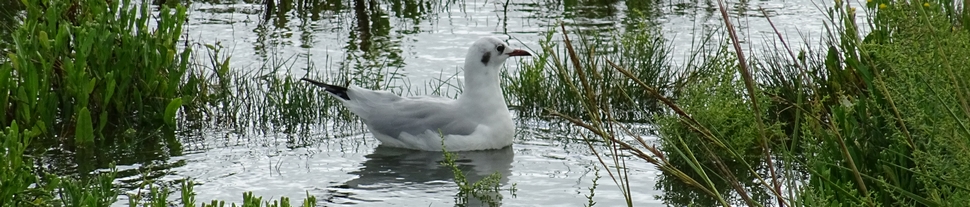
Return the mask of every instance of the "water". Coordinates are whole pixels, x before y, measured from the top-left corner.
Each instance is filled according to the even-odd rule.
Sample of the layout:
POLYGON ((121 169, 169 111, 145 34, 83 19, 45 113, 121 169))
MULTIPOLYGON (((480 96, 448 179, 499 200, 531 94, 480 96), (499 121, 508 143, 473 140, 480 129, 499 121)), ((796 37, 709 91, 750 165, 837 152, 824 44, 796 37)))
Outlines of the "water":
MULTIPOLYGON (((292 58, 286 69, 275 75, 301 77, 307 74, 337 76, 379 68, 403 78, 383 80, 398 86, 409 83, 415 86, 458 71, 468 45, 484 34, 507 38, 512 46, 538 50, 538 42, 562 20, 573 29, 598 32, 600 39, 644 21, 656 24, 673 46, 675 61, 682 61, 696 39, 723 24, 714 1, 531 0, 483 1, 358 0, 276 1, 271 5, 255 0, 226 1, 192 0, 186 36, 194 42, 222 45, 232 58, 231 67, 241 70, 258 70, 261 65, 292 58), (632 10, 643 11, 637 16, 632 10)), ((142 192, 141 180, 150 179, 170 184, 188 178, 196 180, 197 201, 222 200, 240 203, 242 193, 249 191, 265 198, 289 197, 298 202, 308 194, 316 196, 322 206, 453 206, 457 188, 450 170, 438 164, 442 154, 378 147, 377 141, 357 121, 313 123, 300 133, 285 133, 273 128, 261 133, 235 130, 227 127, 189 127, 162 140, 174 139, 178 142, 147 140, 155 144, 128 152, 101 156, 95 163, 49 158, 49 168, 101 168, 111 161, 118 161, 119 183, 128 193, 142 192)), ((564 123, 536 118, 519 118, 517 122, 519 130, 513 146, 501 150, 459 153, 459 165, 472 181, 493 173, 500 172, 502 189, 516 187, 515 196, 503 189, 503 206, 578 206, 585 204, 598 162, 580 136, 585 131, 564 123)), ((763 7, 792 45, 816 42, 822 31, 823 17, 811 0, 765 0, 728 3, 745 43, 752 48, 758 48, 775 36, 758 8, 763 7), (813 36, 807 40, 797 39, 798 33, 813 36)), ((657 199, 665 194, 684 195, 688 188, 655 189, 661 173, 651 165, 636 158, 621 158, 626 160, 635 206, 686 205, 678 201, 657 199)), ((619 189, 602 169, 595 198, 598 206, 625 206, 619 189)), ((512 59, 507 67, 514 74, 517 66, 512 59)), ((128 202, 123 196, 114 206, 126 206, 128 202)), ((641 126, 642 132, 647 135, 649 126, 641 126)))
MULTIPOLYGON (((343 130, 352 131, 350 135, 330 137, 313 134, 307 137, 260 136, 242 137, 216 131, 204 134, 205 141, 185 143, 184 155, 171 157, 166 163, 186 163, 182 166, 160 170, 166 173, 159 180, 177 180, 188 176, 201 184, 194 187, 200 201, 215 199, 239 202, 243 192, 253 191, 256 196, 273 197, 286 196, 298 201, 308 193, 315 196, 325 206, 453 206, 457 187, 451 180, 453 175, 450 169, 439 164, 443 155, 438 152, 425 152, 383 147, 378 147, 375 139, 357 125, 343 130), (289 140, 300 139, 308 145, 299 147, 288 147, 289 140)), ((521 122, 521 129, 513 146, 499 150, 467 152, 458 152, 457 163, 470 180, 476 180, 495 172, 501 173, 502 188, 509 188, 514 183, 517 189, 515 198, 507 191, 502 191, 504 206, 573 206, 587 202, 585 198, 594 176, 593 168, 599 165, 585 144, 573 136, 578 132, 557 130, 560 126, 542 126, 543 121, 521 122)), ((639 206, 656 205, 660 202, 652 199, 658 192, 653 189, 653 182, 658 172, 650 165, 640 162, 632 162, 628 166, 634 176, 632 181, 639 206)), ((602 170, 596 195, 597 201, 603 206, 614 206, 624 203, 617 189, 602 170)), ((139 180, 141 176, 135 175, 121 180, 139 180)), ((121 206, 128 201, 123 200, 116 204, 121 206)))
MULTIPOLYGON (((695 42, 713 30, 723 30, 723 23, 715 1, 703 0, 653 0, 639 1, 597 0, 581 1, 527 0, 492 1, 482 0, 400 1, 358 1, 362 3, 343 1, 300 3, 285 8, 281 2, 269 10, 259 1, 197 1, 193 5, 187 34, 191 39, 210 44, 218 42, 230 49, 234 58, 233 67, 254 68, 275 57, 296 57, 301 60, 293 66, 297 69, 306 69, 306 62, 313 62, 316 70, 309 73, 326 73, 328 68, 357 68, 371 66, 385 66, 390 71, 397 71, 412 81, 418 83, 438 77, 442 71, 452 73, 461 65, 467 46, 481 36, 491 35, 509 39, 510 45, 539 51, 538 43, 548 31, 559 30, 558 21, 562 20, 572 29, 596 32, 604 37, 641 22, 649 22, 659 25, 665 37, 672 43, 676 60, 683 61, 695 42), (265 15, 267 9, 273 14, 265 15)), ((762 0, 758 1, 729 1, 725 7, 729 7, 742 42, 751 48, 762 48, 766 40, 773 44, 776 36, 759 8, 763 8, 791 45, 816 44, 823 33, 825 19, 819 7, 831 6, 831 2, 814 2, 810 0, 762 0)), ((295 70, 291 75, 302 76, 306 71, 295 70)), ((516 66, 509 63, 509 69, 514 71, 516 66)))

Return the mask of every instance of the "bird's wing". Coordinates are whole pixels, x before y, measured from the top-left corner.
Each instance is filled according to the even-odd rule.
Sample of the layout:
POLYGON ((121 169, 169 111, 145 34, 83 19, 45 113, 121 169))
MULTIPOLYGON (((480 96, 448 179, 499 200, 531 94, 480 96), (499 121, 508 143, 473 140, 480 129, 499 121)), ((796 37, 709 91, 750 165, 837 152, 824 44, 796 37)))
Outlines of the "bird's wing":
POLYGON ((466 135, 471 134, 479 124, 468 117, 459 112, 455 100, 441 97, 431 96, 402 97, 386 91, 375 91, 354 87, 349 90, 350 100, 345 102, 345 105, 361 118, 372 130, 395 138, 403 132, 413 135, 424 133, 429 130, 434 131, 439 131, 443 134, 466 135))

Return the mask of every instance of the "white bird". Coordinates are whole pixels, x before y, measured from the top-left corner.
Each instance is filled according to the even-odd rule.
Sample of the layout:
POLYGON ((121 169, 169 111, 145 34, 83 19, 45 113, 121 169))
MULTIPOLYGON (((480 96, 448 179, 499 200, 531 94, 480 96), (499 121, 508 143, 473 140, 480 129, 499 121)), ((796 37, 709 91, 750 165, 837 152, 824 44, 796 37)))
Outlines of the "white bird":
POLYGON ((465 85, 462 93, 455 99, 433 96, 420 96, 404 97, 385 91, 375 91, 354 86, 344 87, 331 85, 305 78, 303 80, 324 88, 366 124, 372 134, 385 146, 430 151, 441 151, 443 138, 446 149, 450 151, 465 151, 503 148, 512 144, 515 129, 500 86, 499 75, 501 67, 510 56, 532 56, 524 50, 510 48, 502 40, 492 37, 483 37, 472 44, 466 55, 463 69, 465 85))

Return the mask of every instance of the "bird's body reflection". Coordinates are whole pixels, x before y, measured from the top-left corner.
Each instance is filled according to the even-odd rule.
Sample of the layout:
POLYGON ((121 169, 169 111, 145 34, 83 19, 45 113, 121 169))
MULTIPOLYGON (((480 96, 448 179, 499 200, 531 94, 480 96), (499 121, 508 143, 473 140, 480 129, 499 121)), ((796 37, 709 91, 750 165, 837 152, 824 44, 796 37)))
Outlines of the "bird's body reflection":
MULTIPOLYGON (((445 197, 427 197, 436 192, 447 194, 458 193, 453 181, 455 177, 450 167, 442 164, 445 155, 441 152, 412 150, 408 149, 380 146, 372 153, 364 157, 368 159, 362 163, 359 169, 348 173, 357 177, 331 187, 329 193, 332 197, 323 199, 329 204, 373 205, 378 204, 383 207, 386 203, 415 202, 404 205, 426 206, 429 204, 433 206, 450 203, 453 199, 445 197)), ((455 163, 465 176, 469 184, 477 182, 494 173, 500 173, 499 186, 507 186, 512 167, 513 155, 512 145, 501 149, 488 150, 450 152, 454 155, 455 163)), ((485 206, 486 204, 476 198, 468 198, 468 206, 485 206)), ((498 202, 501 206, 500 192, 486 192, 490 197, 499 196, 498 202)))
MULTIPOLYGON (((360 169, 349 173, 358 177, 344 183, 343 187, 348 188, 369 189, 403 183, 427 183, 444 181, 451 182, 454 176, 450 168, 441 164, 444 159, 443 152, 424 151, 378 146, 372 154, 365 156, 367 159, 360 169)), ((472 151, 451 152, 455 157, 455 162, 471 184, 497 171, 501 176, 501 184, 506 184, 511 171, 511 165, 514 154, 511 146, 500 149, 472 151)))

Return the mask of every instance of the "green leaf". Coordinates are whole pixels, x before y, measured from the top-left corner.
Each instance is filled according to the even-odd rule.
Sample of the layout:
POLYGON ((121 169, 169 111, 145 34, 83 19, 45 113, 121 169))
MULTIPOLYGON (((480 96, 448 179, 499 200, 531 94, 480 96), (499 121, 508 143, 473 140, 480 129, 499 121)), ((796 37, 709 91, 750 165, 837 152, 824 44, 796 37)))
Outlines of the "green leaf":
POLYGON ((38 35, 39 40, 38 40, 41 45, 46 49, 50 49, 50 45, 48 35, 46 32, 47 31, 40 31, 38 35))
POLYGON ((83 91, 84 95, 88 96, 94 91, 97 81, 96 77, 89 80, 89 81, 85 86, 83 89, 83 91))
POLYGON ((15 118, 22 120, 30 120, 31 114, 31 108, 35 107, 33 104, 32 99, 29 99, 25 90, 23 87, 19 87, 17 90, 16 100, 20 103, 17 105, 27 105, 24 107, 17 107, 18 112, 15 114, 20 115, 15 118))
POLYGON ((19 66, 18 64, 17 57, 16 53, 8 53, 7 55, 9 60, 8 61, 10 62, 12 66, 15 70, 19 70, 19 66))
POLYGON ((107 76, 107 85, 106 87, 104 99, 103 103, 105 104, 109 104, 114 93, 117 84, 112 73, 109 72, 107 76))
POLYGON ((98 130, 99 132, 103 131, 103 130, 107 123, 107 112, 103 111, 102 111, 99 116, 100 116, 99 119, 98 130))
POLYGON ((229 62, 231 58, 232 57, 228 57, 220 64, 222 64, 219 70, 218 71, 218 75, 221 77, 225 77, 225 75, 230 71, 229 62))
POLYGON ((36 120, 35 124, 28 134, 26 136, 30 138, 36 137, 41 135, 43 134, 47 134, 46 123, 42 120, 36 120))
POLYGON ((175 126, 175 117, 177 110, 181 107, 182 103, 182 99, 180 97, 174 99, 170 102, 166 108, 164 115, 164 119, 165 123, 171 126, 175 126))
POLYGON ((83 107, 78 113, 77 118, 75 134, 75 140, 76 144, 80 146, 94 142, 94 131, 91 117, 89 111, 87 107, 83 107))

